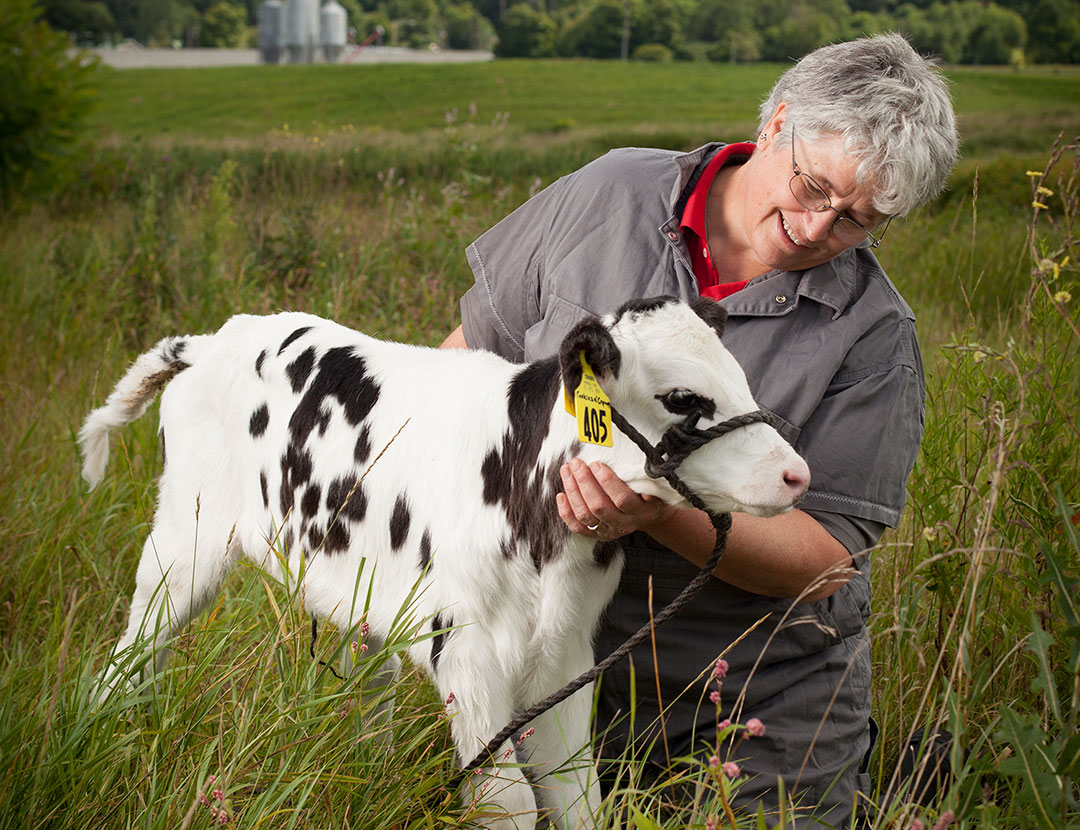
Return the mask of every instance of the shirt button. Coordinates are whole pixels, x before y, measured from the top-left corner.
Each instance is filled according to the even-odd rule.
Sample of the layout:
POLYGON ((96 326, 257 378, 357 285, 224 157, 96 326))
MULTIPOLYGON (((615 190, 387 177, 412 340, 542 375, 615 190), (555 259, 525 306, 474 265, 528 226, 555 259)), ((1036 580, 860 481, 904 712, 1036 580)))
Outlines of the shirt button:
POLYGON ((774 297, 777 304, 783 304, 787 302, 787 296, 784 294, 778 294, 774 297))

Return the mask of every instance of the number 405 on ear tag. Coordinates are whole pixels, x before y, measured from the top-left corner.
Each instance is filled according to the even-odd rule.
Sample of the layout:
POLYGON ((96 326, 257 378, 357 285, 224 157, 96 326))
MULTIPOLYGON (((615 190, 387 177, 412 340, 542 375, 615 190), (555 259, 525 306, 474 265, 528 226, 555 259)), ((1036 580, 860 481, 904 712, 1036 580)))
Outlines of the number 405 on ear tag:
POLYGON ((578 429, 578 437, 580 442, 612 447, 610 401, 597 382, 593 371, 582 352, 578 355, 583 369, 581 380, 574 392, 574 410, 576 414, 578 429))

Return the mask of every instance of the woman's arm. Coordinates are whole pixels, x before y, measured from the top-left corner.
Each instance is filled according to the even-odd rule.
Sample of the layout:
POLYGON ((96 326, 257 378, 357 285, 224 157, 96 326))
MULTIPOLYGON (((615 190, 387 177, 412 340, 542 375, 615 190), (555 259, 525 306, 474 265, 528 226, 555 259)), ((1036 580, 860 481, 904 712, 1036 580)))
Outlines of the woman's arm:
MULTIPOLYGON (((770 596, 799 597, 804 601, 823 599, 842 587, 853 570, 850 552, 810 515, 797 509, 768 519, 735 513, 724 556, 715 572, 716 577, 745 590, 770 596)), ((574 458, 561 469, 564 492, 557 495, 559 514, 572 532, 603 539, 617 538, 639 529, 699 567, 706 563, 715 543, 715 532, 706 514, 693 508, 675 508, 635 493, 602 462, 589 466, 574 458), (603 524, 593 532, 588 529, 598 522, 603 524)))
POLYGON ((467 349, 468 345, 463 334, 463 326, 459 325, 455 330, 448 335, 439 348, 458 348, 467 349))

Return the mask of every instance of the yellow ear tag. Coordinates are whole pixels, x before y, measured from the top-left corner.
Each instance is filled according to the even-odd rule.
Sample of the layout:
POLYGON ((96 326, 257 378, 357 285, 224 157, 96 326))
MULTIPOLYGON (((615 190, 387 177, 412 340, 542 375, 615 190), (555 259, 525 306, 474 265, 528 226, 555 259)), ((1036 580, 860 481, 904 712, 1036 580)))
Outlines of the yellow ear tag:
POLYGON ((580 352, 579 357, 583 370, 581 380, 574 392, 573 402, 564 391, 564 401, 568 412, 577 416, 578 436, 580 442, 612 447, 610 401, 596 380, 594 373, 585 358, 584 352, 580 352))

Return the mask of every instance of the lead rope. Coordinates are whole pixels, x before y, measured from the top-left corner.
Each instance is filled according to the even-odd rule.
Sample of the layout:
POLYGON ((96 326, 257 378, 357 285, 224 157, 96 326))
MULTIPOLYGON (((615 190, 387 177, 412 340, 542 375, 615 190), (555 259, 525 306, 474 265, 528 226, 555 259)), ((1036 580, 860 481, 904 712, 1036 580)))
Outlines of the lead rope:
POLYGON ((654 630, 680 611, 712 576, 723 554, 732 520, 729 513, 716 514, 709 510, 697 495, 676 475, 675 470, 691 452, 715 438, 752 423, 765 423, 775 426, 773 415, 761 410, 734 417, 706 430, 697 430, 696 423, 699 416, 693 415, 683 423, 671 426, 654 448, 613 406, 611 410, 613 423, 639 447, 646 457, 645 471, 652 478, 663 477, 692 506, 706 513, 716 532, 714 548, 705 564, 679 595, 607 657, 557 691, 518 715, 490 740, 472 762, 457 772, 447 785, 450 790, 456 788, 471 771, 478 772, 488 761, 497 762, 496 754, 505 742, 516 735, 524 726, 597 678, 604 671, 620 661, 649 637, 654 630))

